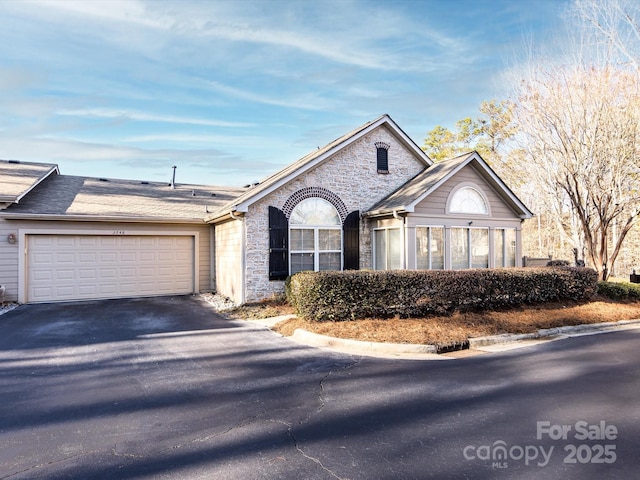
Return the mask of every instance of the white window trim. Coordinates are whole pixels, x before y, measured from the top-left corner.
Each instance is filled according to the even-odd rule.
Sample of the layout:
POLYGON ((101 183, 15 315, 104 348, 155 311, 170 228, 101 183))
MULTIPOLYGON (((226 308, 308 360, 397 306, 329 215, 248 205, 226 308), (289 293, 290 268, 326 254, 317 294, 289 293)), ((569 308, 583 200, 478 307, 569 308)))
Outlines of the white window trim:
POLYGON ((343 270, 344 266, 344 237, 342 228, 336 226, 290 225, 288 233, 289 237, 289 245, 291 245, 291 230, 313 230, 314 240, 314 248, 313 252, 309 250, 295 250, 292 248, 289 249, 289 271, 291 274, 291 267, 292 263, 291 258, 293 254, 308 253, 314 253, 314 271, 319 271, 320 262, 319 258, 321 253, 340 253, 340 270, 343 270), (334 230, 340 232, 340 244, 341 248, 338 250, 320 250, 319 239, 319 230, 334 230))
POLYGON ((478 185, 472 182, 464 182, 457 185, 450 193, 447 199, 445 212, 449 215, 460 216, 485 217, 489 217, 492 216, 491 207, 490 203, 483 189, 478 185), (470 188, 474 190, 482 197, 487 209, 487 213, 475 213, 453 212, 451 210, 451 204, 454 197, 459 191, 466 188, 470 188))

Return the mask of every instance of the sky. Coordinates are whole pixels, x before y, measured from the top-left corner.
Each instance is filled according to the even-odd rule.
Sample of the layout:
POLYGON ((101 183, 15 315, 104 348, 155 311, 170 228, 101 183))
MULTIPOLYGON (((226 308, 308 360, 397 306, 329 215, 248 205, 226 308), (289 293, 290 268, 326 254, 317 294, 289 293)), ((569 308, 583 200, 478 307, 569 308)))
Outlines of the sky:
POLYGON ((388 113, 420 147, 429 131, 439 124, 452 128, 458 119, 477 116, 481 101, 506 98, 511 90, 504 73, 515 68, 529 42, 546 42, 557 32, 569 0, 233 0, 140 0, 56 0, 34 1, 0 0, 0 158, 58 164, 62 174, 169 182, 175 164, 177 183, 238 186, 254 183, 368 121, 388 113))

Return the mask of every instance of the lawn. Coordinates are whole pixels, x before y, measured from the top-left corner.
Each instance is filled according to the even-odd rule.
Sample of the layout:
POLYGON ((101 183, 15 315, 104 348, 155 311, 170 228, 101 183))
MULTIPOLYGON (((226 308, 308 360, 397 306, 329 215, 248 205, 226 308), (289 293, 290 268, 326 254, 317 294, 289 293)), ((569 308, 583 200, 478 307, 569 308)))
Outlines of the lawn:
MULTIPOLYGON (((387 319, 368 319, 338 322, 311 322, 298 318, 289 319, 277 324, 273 329, 286 336, 291 335, 295 329, 300 328, 316 333, 335 337, 377 342, 424 344, 432 344, 440 347, 463 344, 472 337, 509 333, 530 333, 545 328, 573 325, 612 322, 621 320, 640 319, 640 302, 613 301, 603 297, 598 297, 592 301, 580 303, 574 302, 560 302, 526 306, 506 310, 462 313, 457 312, 448 317, 444 316, 408 319, 393 318, 387 319)), ((295 313, 290 306, 283 302, 273 301, 239 307, 224 314, 232 318, 264 318, 295 313)))

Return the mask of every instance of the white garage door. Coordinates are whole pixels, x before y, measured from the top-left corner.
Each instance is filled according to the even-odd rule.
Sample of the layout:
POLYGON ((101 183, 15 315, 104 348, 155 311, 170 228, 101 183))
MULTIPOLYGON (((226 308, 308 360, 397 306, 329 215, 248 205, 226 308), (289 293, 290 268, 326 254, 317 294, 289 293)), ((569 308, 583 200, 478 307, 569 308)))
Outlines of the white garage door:
POLYGON ((27 302, 60 301, 179 294, 188 294, 194 292, 194 238, 190 236, 101 236, 79 235, 29 235, 27 259, 27 302))

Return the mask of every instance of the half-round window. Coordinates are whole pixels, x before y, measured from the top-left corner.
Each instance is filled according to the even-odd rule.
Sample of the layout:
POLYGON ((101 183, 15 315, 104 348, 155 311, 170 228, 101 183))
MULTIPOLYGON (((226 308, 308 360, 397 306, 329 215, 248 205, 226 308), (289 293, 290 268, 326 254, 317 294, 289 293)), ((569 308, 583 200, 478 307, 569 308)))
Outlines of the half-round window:
POLYGON ((479 214, 483 214, 487 215, 489 212, 487 204, 482 194, 474 188, 470 187, 463 187, 456 191, 453 195, 450 201, 449 208, 449 213, 479 214))
POLYGON ((313 197, 301 201, 293 210, 289 220, 291 225, 309 225, 324 226, 341 225, 341 219, 335 207, 327 201, 321 198, 313 197))

